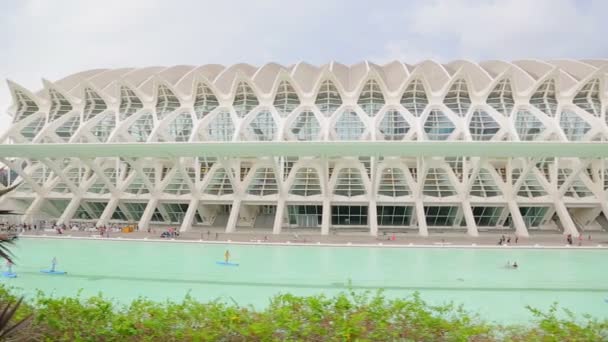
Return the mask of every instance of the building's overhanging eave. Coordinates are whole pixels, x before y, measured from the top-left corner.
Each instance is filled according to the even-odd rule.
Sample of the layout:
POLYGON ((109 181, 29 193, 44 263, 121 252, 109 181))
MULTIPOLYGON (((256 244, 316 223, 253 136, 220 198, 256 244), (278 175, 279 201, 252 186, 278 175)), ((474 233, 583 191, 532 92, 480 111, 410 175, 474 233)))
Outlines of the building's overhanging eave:
POLYGON ((444 157, 461 156, 490 157, 494 158, 509 157, 559 157, 604 158, 608 157, 608 144, 600 142, 492 142, 488 143, 472 142, 417 142, 402 142, 206 142, 184 143, 115 143, 93 144, 6 144, 0 145, 0 158, 60 158, 69 157, 84 158, 107 157, 157 157, 161 158, 206 156, 225 157, 305 156, 321 156, 328 157, 361 156, 444 157))

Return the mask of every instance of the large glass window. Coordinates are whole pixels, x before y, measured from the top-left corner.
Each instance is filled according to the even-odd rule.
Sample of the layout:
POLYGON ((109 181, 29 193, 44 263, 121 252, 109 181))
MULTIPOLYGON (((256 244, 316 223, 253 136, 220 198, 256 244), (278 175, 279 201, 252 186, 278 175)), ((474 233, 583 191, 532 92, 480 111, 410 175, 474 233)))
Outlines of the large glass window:
POLYGON ((121 96, 119 108, 120 120, 124 120, 131 116, 139 110, 143 108, 143 103, 131 89, 125 86, 121 86, 121 96))
POLYGON ((520 207, 519 209, 525 224, 529 228, 536 228, 540 226, 544 218, 549 210, 549 207, 520 207))
POLYGON ((173 141, 182 142, 188 141, 190 137, 192 132, 193 126, 192 118, 190 113, 181 113, 169 124, 168 129, 168 134, 172 137, 173 141))
POLYGON ((91 134, 96 137, 99 142, 107 142, 112 132, 116 126, 116 121, 115 114, 110 112, 105 114, 101 120, 91 129, 91 134))
POLYGON ((403 106, 412 114, 417 117, 420 117, 428 104, 428 100, 424 86, 421 80, 417 79, 411 82, 406 89, 402 96, 400 101, 403 106))
POLYGON ((313 168, 302 168, 297 170, 294 181, 292 185, 290 190, 290 194, 302 196, 308 196, 319 195, 322 193, 320 180, 316 170, 313 168))
POLYGON ((355 168, 344 168, 339 170, 337 177, 337 181, 333 193, 336 195, 344 196, 348 197, 361 195, 365 194, 365 189, 361 175, 360 171, 355 168))
POLYGON ((424 209, 427 226, 432 227, 450 227, 454 226, 454 222, 459 211, 459 206, 425 206, 424 209))
POLYGON ((356 112, 348 110, 343 112, 335 124, 335 130, 338 140, 359 140, 365 130, 365 125, 360 119, 356 112))
POLYGON ((213 141, 232 141, 235 127, 229 112, 223 111, 217 114, 208 125, 206 129, 208 140, 213 141))
POLYGON ((180 195, 186 194, 190 193, 190 189, 187 182, 182 173, 178 171, 179 172, 175 172, 173 176, 167 185, 164 189, 163 192, 171 194, 180 195))
POLYGON ((17 122, 39 111, 38 105, 28 96, 19 90, 15 90, 14 92, 16 100, 17 108, 14 118, 13 122, 17 122))
POLYGON ((437 197, 446 197, 455 195, 456 191, 454 187, 451 182, 447 173, 444 169, 436 168, 429 168, 427 172, 426 178, 424 183, 423 194, 428 196, 437 197))
POLYGON ((469 124, 469 128, 471 135, 472 139, 476 141, 484 141, 491 140, 501 128, 499 124, 486 112, 482 110, 475 110, 471 116, 471 120, 469 124))
POLYGON ((406 180, 404 172, 400 169, 396 168, 385 168, 382 172, 378 189, 378 194, 391 197, 395 197, 406 196, 410 194, 410 190, 406 180))
MULTIPOLYGON (((580 178, 581 177, 576 176, 570 183, 568 190, 564 194, 565 196, 570 197, 577 198, 581 198, 593 196, 593 194, 584 183, 580 178)), ((572 170, 568 169, 558 169, 558 176, 557 180, 558 188, 562 188, 564 184, 572 175, 572 170)))
POLYGON ((249 123, 248 128, 249 133, 254 140, 261 141, 270 141, 275 140, 277 131, 278 129, 274 119, 271 113, 267 111, 262 111, 257 114, 253 120, 249 123))
POLYGON ((403 140, 405 136, 408 132, 410 128, 408 123, 400 112, 395 110, 388 110, 384 115, 379 125, 379 131, 383 136, 385 140, 403 140))
POLYGON ((107 205, 107 202, 101 202, 87 201, 86 204, 90 209, 92 214, 93 214, 93 218, 98 219, 101 217, 107 205))
POLYGON ((600 80, 596 78, 586 83, 583 87, 577 94, 573 100, 573 103, 579 107, 589 113, 597 117, 601 117, 601 102, 599 94, 600 90, 600 80))
MULTIPOLYGON (((109 193, 110 190, 107 184, 103 180, 100 176, 96 175, 97 178, 95 182, 89 187, 87 191, 93 193, 104 194, 109 193)), ((112 185, 116 186, 116 170, 113 168, 107 168, 103 170, 103 173, 112 185)))
POLYGON ((170 222, 173 223, 182 223, 183 221, 189 206, 189 204, 185 203, 166 203, 162 204, 170 222))
POLYGON ((367 225, 368 217, 368 206, 352 206, 340 205, 331 207, 332 213, 332 225, 340 225, 347 226, 351 225, 355 226, 362 225, 367 225))
POLYGON ((258 99, 253 90, 246 82, 240 82, 237 86, 235 97, 233 103, 234 109, 239 117, 242 118, 248 113, 258 106, 259 102, 258 99))
MULTIPOLYGON (((521 186, 518 191, 517 195, 523 197, 533 198, 547 195, 546 191, 537 178, 532 172, 528 172, 525 176, 525 178, 521 186)), ((521 170, 515 168, 512 172, 521 174, 521 170)))
POLYGON ((385 206, 377 205, 377 222, 379 226, 410 226, 413 212, 413 206, 385 206))
POLYGON ((561 112, 560 119, 560 126, 564 133, 566 137, 569 141, 579 141, 583 139, 586 134, 591 128, 590 124, 579 116, 574 112, 570 110, 565 110, 561 112))
POLYGON ((456 128, 454 124, 445 114, 438 110, 432 110, 429 114, 424 124, 424 130, 430 140, 447 140, 456 128))
POLYGON ((555 81, 552 79, 548 79, 540 85, 532 96, 529 102, 535 107, 547 115, 551 117, 555 117, 557 108, 557 101, 556 96, 555 81))
POLYGON ((486 168, 481 168, 478 173, 471 187, 470 193, 472 196, 483 197, 491 197, 500 196, 500 192, 499 188, 494 180, 491 173, 486 168))
POLYGON ((504 79, 499 82, 488 96, 486 102, 489 105, 504 116, 509 116, 513 109, 514 105, 514 101, 513 94, 511 86, 509 79, 504 79))
POLYGON ((318 205, 287 205, 288 217, 290 225, 295 225, 300 228, 311 227, 317 227, 321 225, 322 221, 322 206, 318 205))
MULTIPOLYGON (((480 227, 495 227, 497 226, 505 208, 503 207, 495 207, 477 206, 472 207, 472 211, 476 225, 480 227)), ((461 221, 466 225, 466 219, 461 221)))
POLYGON ((50 121, 54 121, 72 110, 73 108, 71 104, 64 96, 54 89, 49 89, 49 94, 51 102, 51 106, 49 111, 49 115, 50 121))
POLYGON ((217 98, 213 92, 207 85, 202 83, 198 83, 195 97, 195 101, 193 106, 196 117, 200 120, 220 105, 217 98))
POLYGON ((204 193, 208 194, 221 196, 222 195, 233 194, 233 189, 232 184, 228 175, 224 167, 216 170, 211 179, 209 183, 204 191, 204 193))
POLYGON ((78 129, 80 125, 80 118, 78 114, 73 116, 60 126, 56 130, 55 132, 63 141, 68 142, 69 140, 74 134, 78 129))
POLYGON ((339 92, 331 80, 326 80, 322 82, 320 87, 316 98, 315 103, 319 109, 324 115, 329 116, 335 112, 342 104, 342 100, 341 96, 339 92))
POLYGON ((298 96, 295 90, 288 81, 282 81, 279 85, 277 91, 274 101, 274 106, 282 117, 284 117, 291 113, 292 111, 300 105, 300 101, 298 96))
POLYGON ((515 128, 520 140, 525 141, 532 141, 537 139, 543 131, 544 131, 545 127, 541 121, 533 114, 529 111, 525 109, 519 109, 516 114, 515 121, 515 128))
POLYGON ((452 85, 450 89, 446 95, 444 99, 444 104, 451 110, 459 116, 464 117, 468 111, 471 103, 466 82, 464 79, 457 79, 452 85))
POLYGON ((271 168, 260 168, 256 170, 253 178, 247 189, 247 194, 262 196, 276 194, 278 193, 278 186, 277 181, 274 170, 271 168))
POLYGON ((158 119, 160 120, 164 119, 167 115, 171 113, 180 107, 180 103, 178 99, 172 91, 168 87, 164 85, 160 85, 158 88, 157 97, 156 110, 158 119))
POLYGON ((152 113, 143 113, 137 118, 133 124, 129 127, 128 132, 135 140, 137 142, 146 142, 148 139, 154 127, 154 121, 152 113))
POLYGON ((309 111, 305 111, 298 114, 297 118, 293 122, 290 129, 293 135, 300 141, 307 141, 318 140, 320 136, 320 132, 321 128, 317 119, 316 118, 314 113, 309 111))
POLYGON ((34 139, 44 126, 46 121, 44 117, 43 117, 36 119, 31 122, 24 127, 22 129, 20 132, 23 137, 30 141, 34 139))
POLYGON ((105 102, 96 92, 89 88, 85 88, 85 104, 83 112, 84 121, 87 121, 91 119, 102 112, 108 108, 105 102))
POLYGON ((359 96, 358 105, 370 116, 375 116, 384 105, 385 103, 384 95, 383 94, 378 83, 374 80, 369 80, 364 86, 359 96))
POLYGON ((150 184, 154 184, 155 172, 154 168, 142 168, 143 177, 137 172, 133 180, 125 190, 125 192, 136 194, 146 194, 150 192, 150 190, 146 184, 145 178, 150 184))

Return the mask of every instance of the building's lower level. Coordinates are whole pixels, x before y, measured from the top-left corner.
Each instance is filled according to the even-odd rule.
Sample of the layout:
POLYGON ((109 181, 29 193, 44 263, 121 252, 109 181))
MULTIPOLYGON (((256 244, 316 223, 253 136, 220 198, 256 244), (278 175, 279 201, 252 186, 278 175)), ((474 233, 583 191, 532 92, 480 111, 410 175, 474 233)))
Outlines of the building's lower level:
POLYGON ((608 161, 604 159, 559 158, 393 157, 352 157, 184 158, 177 158, 79 158, 27 160, 22 162, 4 160, 14 172, 10 183, 23 182, 7 200, 24 214, 22 220, 31 224, 46 222, 70 225, 74 223, 93 225, 131 224, 143 229, 156 224, 178 227, 183 231, 213 228, 233 232, 257 229, 275 233, 296 229, 318 230, 319 234, 328 234, 332 231, 368 231, 372 236, 387 231, 408 231, 426 235, 436 232, 460 231, 475 236, 486 231, 512 232, 522 237, 537 231, 550 231, 576 235, 581 231, 608 230, 608 161))

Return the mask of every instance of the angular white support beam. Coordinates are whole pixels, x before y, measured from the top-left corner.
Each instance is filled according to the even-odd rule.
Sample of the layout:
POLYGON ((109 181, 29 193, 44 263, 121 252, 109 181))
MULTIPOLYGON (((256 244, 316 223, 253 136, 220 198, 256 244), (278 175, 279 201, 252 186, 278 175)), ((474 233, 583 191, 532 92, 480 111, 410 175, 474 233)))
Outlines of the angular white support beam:
POLYGON ((284 215, 286 206, 285 201, 284 199, 279 199, 276 206, 276 212, 274 220, 273 229, 273 234, 280 234, 282 229, 284 215))
POLYGON ((328 235, 329 233, 330 226, 331 220, 331 204, 329 200, 330 199, 324 199, 322 209, 322 215, 321 234, 324 235, 328 235))
POLYGON ((424 204, 420 201, 416 201, 415 207, 417 220, 419 229, 419 235, 421 236, 425 236, 425 237, 429 235, 428 230, 425 213, 424 206, 424 204))
POLYGON ((575 238, 579 236, 578 229, 577 231, 576 226, 563 202, 560 200, 554 201, 554 204, 556 213, 558 216, 564 229, 564 235, 570 234, 575 238))
POLYGON ((467 232, 469 236, 477 237, 479 235, 477 227, 475 220, 469 200, 463 200, 462 203, 463 213, 467 227, 467 232))
POLYGON ((236 231, 236 227, 239 217, 241 205, 241 200, 236 198, 233 202, 231 210, 225 231, 227 233, 235 232, 236 231))
POLYGON ((148 202, 148 203, 139 221, 138 225, 140 230, 147 230, 150 224, 151 220, 152 217, 158 204, 158 198, 154 197, 152 197, 148 202))
POLYGON ((115 196, 113 196, 108 202, 102 214, 96 224, 97 227, 103 226, 107 225, 117 207, 119 202, 119 198, 115 196))
POLYGON ((70 202, 64 211, 59 218, 57 222, 57 224, 62 225, 60 224, 65 224, 71 220, 75 214, 79 206, 82 199, 82 197, 78 195, 77 195, 72 198, 70 202))
POLYGON ((29 224, 34 224, 34 217, 40 210, 45 200, 45 198, 41 196, 37 195, 25 212, 21 219, 22 223, 29 224))
POLYGON ((370 228, 370 235, 373 236, 377 236, 378 234, 378 227, 377 208, 377 204, 375 200, 371 200, 369 203, 368 214, 368 220, 370 228))
POLYGON ((190 201, 188 208, 185 214, 182 222, 180 228, 180 232, 185 232, 189 230, 192 226, 198 207, 199 203, 199 199, 197 198, 192 198, 190 201))
POLYGON ((513 200, 508 200, 508 207, 511 217, 512 222, 515 227, 515 235, 519 237, 529 237, 529 234, 522 216, 517 203, 513 200))

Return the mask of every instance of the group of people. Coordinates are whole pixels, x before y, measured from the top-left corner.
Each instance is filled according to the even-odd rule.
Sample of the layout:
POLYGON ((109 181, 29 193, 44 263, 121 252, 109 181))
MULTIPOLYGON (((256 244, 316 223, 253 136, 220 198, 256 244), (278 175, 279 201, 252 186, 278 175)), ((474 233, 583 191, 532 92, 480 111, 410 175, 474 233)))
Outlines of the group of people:
POLYGON ((507 268, 511 268, 516 269, 518 268, 518 265, 516 261, 515 261, 511 264, 510 260, 509 262, 508 260, 507 263, 505 267, 507 268))
MULTIPOLYGON (((506 237, 503 234, 499 240, 498 245, 502 245, 506 243, 511 243, 511 237, 506 237)), ((515 244, 519 243, 518 242, 518 238, 519 237, 515 236, 514 241, 515 244)))

